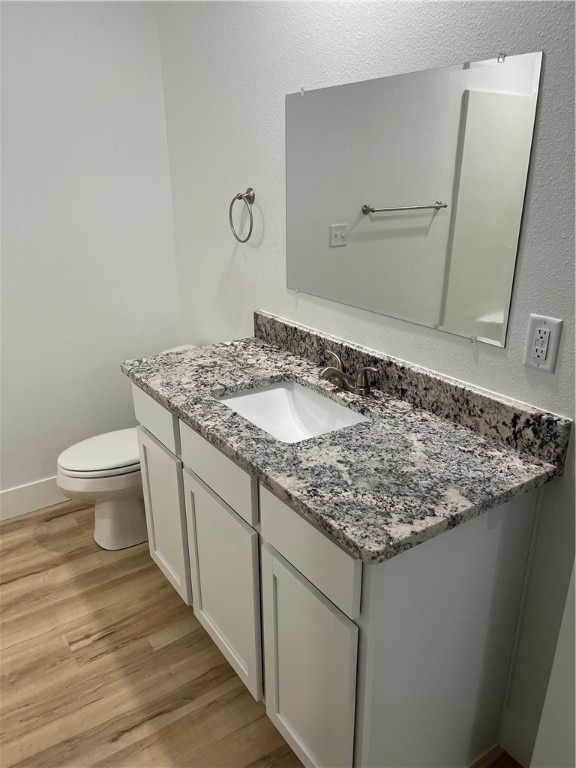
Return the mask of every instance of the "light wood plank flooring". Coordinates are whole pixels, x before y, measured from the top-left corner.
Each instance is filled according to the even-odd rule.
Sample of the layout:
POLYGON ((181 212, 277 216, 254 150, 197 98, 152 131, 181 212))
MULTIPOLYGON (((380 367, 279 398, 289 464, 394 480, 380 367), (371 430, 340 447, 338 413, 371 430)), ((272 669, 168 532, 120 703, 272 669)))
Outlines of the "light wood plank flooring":
MULTIPOLYGON (((92 765, 113 768, 241 768, 297 768, 301 764, 266 717, 263 705, 256 703, 195 618, 190 608, 186 607, 149 557, 147 544, 116 552, 103 551, 93 541, 93 510, 70 502, 0 524, 1 574, 1 685, 0 760, 1 768, 82 768, 92 765)), ((498 747, 477 764, 476 768, 521 768, 498 747)))
POLYGON ((186 768, 242 766, 289 768, 301 765, 264 713, 264 705, 256 703, 195 618, 191 609, 186 607, 149 557, 147 544, 116 552, 103 551, 93 541, 93 510, 69 503, 4 523, 0 526, 2 583, 1 602, 1 767, 76 768, 91 766, 186 768))

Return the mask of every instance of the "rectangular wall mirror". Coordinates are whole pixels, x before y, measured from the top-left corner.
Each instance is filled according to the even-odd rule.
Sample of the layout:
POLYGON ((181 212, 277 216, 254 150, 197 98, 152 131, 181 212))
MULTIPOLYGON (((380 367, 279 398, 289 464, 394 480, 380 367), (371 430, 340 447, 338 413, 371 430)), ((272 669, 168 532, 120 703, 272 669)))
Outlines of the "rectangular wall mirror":
POLYGON ((528 169, 543 54, 529 53, 402 75, 288 95, 286 101, 287 205, 287 283, 289 288, 504 347, 528 169))

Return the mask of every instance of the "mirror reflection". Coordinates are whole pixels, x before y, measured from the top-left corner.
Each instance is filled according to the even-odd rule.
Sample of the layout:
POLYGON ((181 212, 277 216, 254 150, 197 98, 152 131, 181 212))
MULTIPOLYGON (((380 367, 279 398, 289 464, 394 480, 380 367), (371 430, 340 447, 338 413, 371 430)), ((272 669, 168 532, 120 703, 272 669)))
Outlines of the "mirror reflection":
POLYGON ((541 52, 495 59, 294 94, 286 96, 287 176, 287 283, 290 288, 504 347, 530 154, 542 57, 541 52))

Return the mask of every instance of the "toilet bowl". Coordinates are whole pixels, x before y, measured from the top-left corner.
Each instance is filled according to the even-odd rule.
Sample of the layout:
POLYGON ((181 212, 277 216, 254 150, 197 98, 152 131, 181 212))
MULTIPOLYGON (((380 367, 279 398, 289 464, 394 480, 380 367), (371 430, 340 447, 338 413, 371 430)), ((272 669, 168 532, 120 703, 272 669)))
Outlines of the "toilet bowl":
POLYGON ((62 452, 57 461, 57 484, 63 494, 70 498, 95 505, 95 518, 94 539, 103 549, 115 550, 130 547, 143 542, 148 538, 144 508, 142 482, 136 428, 131 428, 103 434, 80 442, 62 452))

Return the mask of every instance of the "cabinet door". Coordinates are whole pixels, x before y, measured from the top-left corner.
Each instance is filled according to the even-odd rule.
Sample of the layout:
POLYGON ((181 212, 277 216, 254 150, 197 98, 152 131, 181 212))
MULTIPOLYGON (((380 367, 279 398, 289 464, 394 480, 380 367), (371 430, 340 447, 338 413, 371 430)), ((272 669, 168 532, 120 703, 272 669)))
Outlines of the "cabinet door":
POLYGON ((265 682, 267 714, 305 765, 331 767, 353 765, 353 755, 358 628, 283 558, 271 548, 262 546, 262 586, 264 626, 265 682))
POLYGON ((153 559, 185 602, 189 605, 191 601, 190 573, 187 549, 187 530, 183 499, 182 464, 173 454, 147 432, 143 427, 138 426, 138 435, 150 553, 153 559))
POLYGON ((257 533, 219 497, 189 471, 184 470, 185 497, 194 609, 194 613, 257 701, 262 697, 262 677, 258 537, 257 533))

